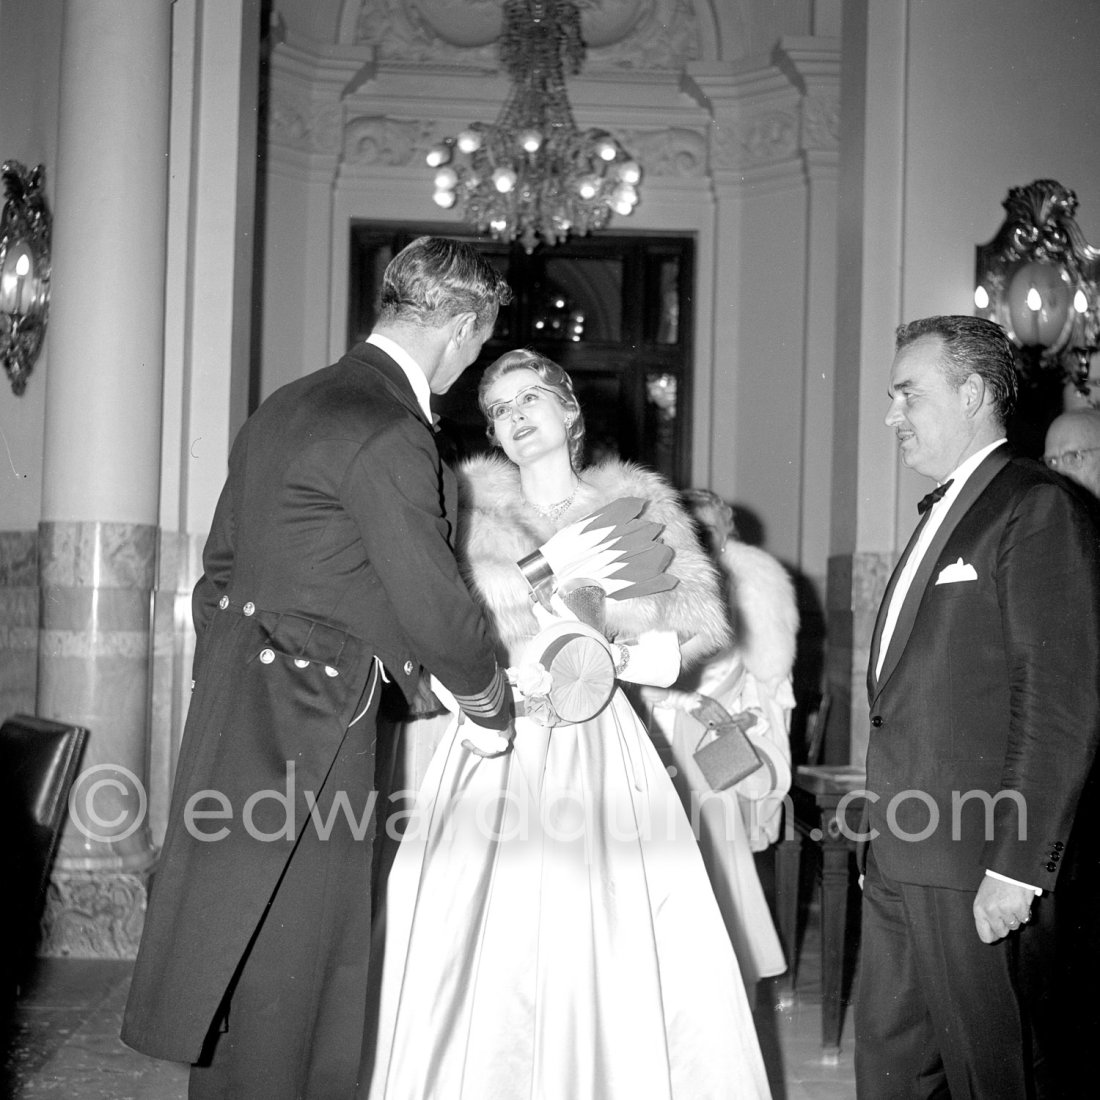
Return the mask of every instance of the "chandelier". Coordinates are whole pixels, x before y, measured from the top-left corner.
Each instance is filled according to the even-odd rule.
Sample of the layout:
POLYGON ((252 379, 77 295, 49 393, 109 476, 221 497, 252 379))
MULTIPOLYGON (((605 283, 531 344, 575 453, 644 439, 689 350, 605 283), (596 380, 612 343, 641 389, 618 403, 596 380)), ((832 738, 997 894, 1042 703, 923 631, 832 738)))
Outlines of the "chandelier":
POLYGON ((511 92, 494 124, 475 122, 454 137, 448 137, 428 151, 427 164, 436 169, 434 201, 446 210, 459 203, 467 221, 501 242, 519 239, 529 254, 540 241, 555 246, 572 233, 583 235, 606 225, 612 214, 629 215, 637 202, 641 168, 608 132, 599 129, 577 130, 563 78, 567 64, 571 75, 579 73, 585 53, 578 5, 572 0, 505 0, 500 59, 512 82, 511 92))

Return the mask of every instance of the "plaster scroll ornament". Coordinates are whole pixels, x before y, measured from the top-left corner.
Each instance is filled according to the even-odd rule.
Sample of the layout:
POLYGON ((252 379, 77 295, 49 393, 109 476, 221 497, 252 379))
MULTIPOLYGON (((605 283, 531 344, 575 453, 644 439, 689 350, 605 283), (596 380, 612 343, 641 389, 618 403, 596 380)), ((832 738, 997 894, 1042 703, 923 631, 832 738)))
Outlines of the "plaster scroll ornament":
POLYGON ((421 146, 430 136, 430 125, 422 122, 392 119, 384 116, 360 116, 349 121, 345 129, 344 152, 348 164, 367 164, 391 167, 401 167, 418 160, 421 146))
POLYGON ((653 177, 680 178, 699 178, 705 175, 707 170, 707 137, 703 132, 681 127, 672 127, 667 129, 651 131, 620 131, 621 140, 633 150, 639 161, 645 164, 647 175, 653 177))
MULTIPOLYGON (((433 62, 493 69, 497 67, 496 44, 502 30, 502 0, 363 0, 357 25, 357 42, 374 46, 380 60, 395 62, 433 62)), ((699 32, 693 0, 575 0, 581 14, 583 39, 589 51, 589 62, 596 68, 675 68, 700 56, 699 32)))

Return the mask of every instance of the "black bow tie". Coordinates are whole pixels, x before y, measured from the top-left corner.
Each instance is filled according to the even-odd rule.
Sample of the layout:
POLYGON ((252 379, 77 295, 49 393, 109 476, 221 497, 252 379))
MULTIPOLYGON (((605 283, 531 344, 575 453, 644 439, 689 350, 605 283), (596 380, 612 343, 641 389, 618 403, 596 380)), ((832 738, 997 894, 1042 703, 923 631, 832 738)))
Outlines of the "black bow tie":
POLYGON ((923 516, 931 507, 943 497, 951 485, 953 480, 948 480, 927 494, 919 501, 917 506, 919 514, 923 516))

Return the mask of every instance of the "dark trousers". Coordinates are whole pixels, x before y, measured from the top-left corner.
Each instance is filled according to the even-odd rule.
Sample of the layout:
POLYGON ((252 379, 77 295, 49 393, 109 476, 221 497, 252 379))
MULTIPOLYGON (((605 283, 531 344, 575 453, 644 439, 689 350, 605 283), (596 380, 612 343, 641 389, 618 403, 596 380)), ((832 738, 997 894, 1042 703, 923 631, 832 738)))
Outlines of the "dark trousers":
POLYGON ((374 830, 373 771, 377 699, 367 714, 352 726, 317 800, 319 820, 334 823, 326 836, 311 823, 303 832, 206 1042, 202 1059, 190 1071, 188 1100, 348 1100, 354 1090, 363 1043, 370 942, 370 886, 374 830), (341 793, 360 828, 332 805, 341 793))
POLYGON ((987 945, 978 938, 973 915, 974 892, 898 883, 883 876, 874 862, 873 847, 868 855, 863 888, 860 975, 855 1014, 857 1095, 863 1100, 924 1100, 949 1097, 953 1100, 1028 1100, 1027 1055, 1021 1015, 1014 987, 1008 941, 987 945))

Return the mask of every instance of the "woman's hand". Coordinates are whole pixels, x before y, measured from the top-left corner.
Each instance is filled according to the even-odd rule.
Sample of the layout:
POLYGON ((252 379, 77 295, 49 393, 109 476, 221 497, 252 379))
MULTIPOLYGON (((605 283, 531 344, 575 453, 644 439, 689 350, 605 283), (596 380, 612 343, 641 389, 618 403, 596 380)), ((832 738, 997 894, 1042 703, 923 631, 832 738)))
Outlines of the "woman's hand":
POLYGON ((616 661, 616 674, 618 679, 633 683, 668 688, 679 676, 681 666, 679 645, 675 631, 664 630, 644 631, 634 643, 612 646, 612 654, 616 661), (625 650, 626 666, 620 666, 620 648, 625 650))

